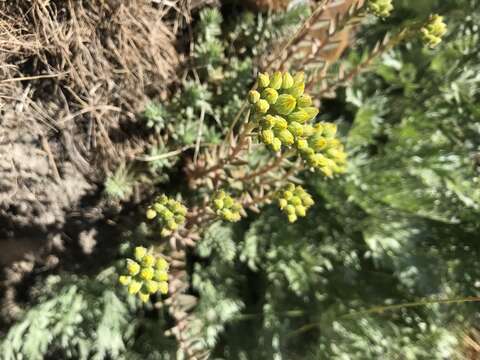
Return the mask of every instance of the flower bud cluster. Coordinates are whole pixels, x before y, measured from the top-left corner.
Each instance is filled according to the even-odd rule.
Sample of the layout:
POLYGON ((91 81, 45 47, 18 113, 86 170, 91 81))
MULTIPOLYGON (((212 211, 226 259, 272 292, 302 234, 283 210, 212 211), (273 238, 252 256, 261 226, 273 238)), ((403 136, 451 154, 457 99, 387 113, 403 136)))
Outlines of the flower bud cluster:
POLYGON ((288 73, 275 72, 273 75, 259 74, 258 79, 258 91, 252 90, 249 94, 249 100, 253 108, 254 120, 258 122, 260 140, 274 151, 279 151, 284 147, 292 149, 306 161, 310 167, 321 170, 327 177, 337 173, 345 171, 346 157, 343 147, 335 137, 336 133, 336 125, 329 123, 324 123, 313 125, 309 123, 318 115, 318 109, 312 105, 312 99, 304 91, 305 85, 303 73, 298 73, 292 76, 288 73))
POLYGON ((240 203, 232 198, 229 194, 222 190, 220 190, 214 195, 213 200, 213 206, 216 213, 219 217, 226 221, 233 222, 238 222, 241 218, 241 213, 242 207, 240 203))
POLYGON ((254 112, 254 117, 259 123, 259 137, 261 141, 274 151, 277 152, 281 150, 283 146, 289 148, 295 145, 296 140, 302 136, 304 127, 306 123, 314 119, 318 113, 318 109, 312 106, 312 101, 310 97, 304 93, 305 84, 303 73, 298 73, 293 76, 287 72, 283 73, 277 70, 273 75, 263 74, 259 74, 258 79, 258 90, 252 90, 249 94, 249 100, 252 105, 254 112))
POLYGON ((157 293, 166 294, 168 293, 168 263, 163 257, 156 257, 143 247, 136 247, 134 251, 134 259, 126 259, 126 274, 119 276, 119 282, 120 284, 127 287, 130 294, 138 296, 143 302, 148 302, 150 295, 157 293))
POLYGON ((394 8, 392 2, 392 0, 368 0, 368 10, 373 14, 378 17, 380 17, 384 18, 389 16, 391 12, 394 8))
POLYGON ((151 220, 155 219, 161 227, 161 235, 165 237, 169 235, 185 222, 185 217, 187 212, 187 208, 179 202, 173 199, 169 198, 165 195, 160 195, 155 201, 147 210, 146 215, 147 219, 151 220))
POLYGON ((337 130, 337 126, 332 123, 318 123, 307 128, 307 137, 299 141, 298 151, 311 168, 320 170, 324 175, 330 177, 336 173, 343 173, 346 169, 346 160, 347 156, 343 146, 339 140, 335 137, 337 130))
POLYGON ((309 194, 300 186, 296 186, 292 183, 288 183, 284 189, 279 192, 277 196, 278 202, 280 208, 288 217, 289 222, 292 223, 296 221, 300 217, 304 217, 308 208, 312 206, 314 202, 310 194, 309 194))
POLYGON ((447 31, 447 27, 443 20, 442 16, 435 14, 430 17, 429 22, 426 26, 421 29, 422 36, 423 40, 429 47, 433 48, 437 46, 441 42, 443 37, 447 31))

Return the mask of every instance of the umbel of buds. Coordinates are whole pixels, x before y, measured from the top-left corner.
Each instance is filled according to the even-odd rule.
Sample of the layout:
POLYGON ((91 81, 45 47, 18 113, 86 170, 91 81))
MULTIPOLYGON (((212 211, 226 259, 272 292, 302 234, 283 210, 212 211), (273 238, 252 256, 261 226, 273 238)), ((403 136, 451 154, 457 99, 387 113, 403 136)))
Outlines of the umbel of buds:
POLYGON ((146 215, 147 219, 157 221, 160 226, 162 236, 167 236, 176 230, 185 222, 185 217, 187 210, 185 206, 179 202, 164 195, 160 195, 155 201, 147 210, 146 215))
POLYGON ((280 151, 284 148, 296 150, 297 155, 301 156, 311 168, 318 169, 327 176, 343 172, 346 164, 346 155, 339 140, 335 139, 336 131, 336 125, 329 123, 323 123, 314 125, 310 124, 315 118, 319 111, 316 107, 312 106, 312 98, 304 92, 305 85, 303 73, 298 73, 293 76, 288 73, 276 72, 272 75, 259 73, 257 81, 258 90, 252 90, 249 94, 249 101, 252 106, 252 117, 255 124, 259 127, 258 133, 259 139, 272 150, 276 152, 280 151))
POLYGON ((441 42, 443 37, 447 31, 447 27, 443 20, 442 16, 435 14, 430 17, 428 24, 421 29, 422 36, 423 40, 429 47, 433 48, 437 46, 441 42))
POLYGON ((157 293, 166 294, 168 293, 168 263, 164 258, 155 256, 144 247, 136 247, 134 251, 134 259, 126 259, 126 274, 119 276, 119 283, 128 288, 128 292, 133 295, 137 295, 143 302, 148 302, 150 295, 157 293))
POLYGON ((213 203, 213 207, 217 215, 224 220, 231 222, 236 222, 241 219, 241 215, 242 207, 240 203, 234 199, 229 194, 222 190, 219 190, 214 196, 212 201, 213 203))
POLYGON ((392 0, 368 0, 368 10, 373 14, 376 16, 384 18, 389 16, 391 12, 394 8, 392 2, 392 0))
POLYGON ((278 203, 280 208, 287 216, 290 223, 294 222, 300 217, 304 217, 308 208, 312 206, 314 202, 310 194, 309 194, 300 186, 296 186, 292 183, 288 183, 283 190, 279 191, 277 195, 278 203))

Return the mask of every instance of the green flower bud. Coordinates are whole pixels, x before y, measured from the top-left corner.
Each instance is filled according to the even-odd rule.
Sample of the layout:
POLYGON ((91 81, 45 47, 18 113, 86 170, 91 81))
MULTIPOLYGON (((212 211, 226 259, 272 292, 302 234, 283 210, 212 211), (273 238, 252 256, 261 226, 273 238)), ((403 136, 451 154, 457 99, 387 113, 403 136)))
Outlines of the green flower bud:
POLYGON ((308 113, 302 109, 293 112, 288 115, 287 118, 290 121, 301 123, 304 123, 311 119, 308 113))
POLYGON ((279 71, 278 71, 273 74, 271 79, 270 86, 271 87, 276 90, 280 89, 282 86, 282 73, 279 71))
POLYGON ((279 114, 283 115, 287 115, 291 113, 294 109, 296 105, 296 99, 291 95, 287 94, 283 94, 278 97, 277 101, 274 106, 274 110, 278 112, 279 114))
POLYGON ((268 129, 269 130, 263 130, 261 133, 261 138, 263 142, 267 145, 271 145, 273 143, 274 139, 275 138, 274 133, 272 130, 268 129))
POLYGON ((308 107, 312 104, 312 100, 310 96, 306 94, 304 94, 298 98, 297 101, 297 106, 300 107, 308 107))
POLYGON ((265 113, 269 110, 270 106, 268 102, 266 100, 262 99, 261 99, 255 104, 256 110, 260 113, 265 113))
POLYGON ((127 270, 129 275, 134 276, 138 274, 140 270, 140 265, 134 261, 130 259, 127 259, 127 270))
POLYGON ((288 217, 288 221, 291 223, 297 222, 295 221, 298 219, 296 214, 289 214, 288 217))
POLYGON ((261 121, 260 124, 263 129, 271 129, 274 125, 276 121, 276 119, 274 116, 267 114, 269 115, 264 116, 261 121))
POLYGON ((277 152, 281 150, 281 147, 282 143, 280 139, 276 137, 272 140, 271 149, 275 152, 277 152))
POLYGON ((265 73, 265 74, 260 73, 258 76, 258 85, 260 88, 264 88, 268 86, 270 82, 270 80, 268 74, 265 73))
POLYGON ((296 215, 302 217, 306 216, 306 210, 304 206, 302 205, 299 205, 295 206, 296 215))
POLYGON ((156 202, 160 204, 161 205, 165 205, 167 204, 169 199, 168 198, 166 195, 161 195, 161 196, 157 198, 156 202))
POLYGON ((140 278, 144 280, 150 280, 153 278, 154 272, 153 268, 149 267, 145 267, 147 268, 143 268, 140 273, 140 278))
POLYGON ((296 137, 302 136, 303 134, 303 127, 300 123, 293 121, 293 123, 292 121, 288 127, 288 130, 296 137))
POLYGON ((274 105, 278 98, 278 93, 275 89, 268 87, 270 88, 266 88, 262 93, 262 98, 265 99, 270 105, 274 105))
POLYGON ((274 127, 276 130, 282 130, 287 129, 288 125, 288 124, 287 120, 280 116, 275 116, 275 120, 274 127))
POLYGON ((185 221, 185 216, 178 214, 179 215, 175 215, 174 218, 175 223, 179 224, 183 224, 185 221))
POLYGON ((149 294, 152 294, 157 292, 158 290, 158 282, 151 280, 146 282, 146 288, 149 294))
POLYGON ((142 286, 142 285, 140 282, 136 281, 131 281, 128 287, 128 292, 132 295, 133 295, 137 294, 140 290, 142 286))
POLYGON ((230 208, 231 208, 234 203, 234 201, 232 197, 230 196, 226 196, 224 200, 225 207, 230 208))
POLYGON ((283 75, 282 86, 283 89, 288 89, 292 87, 294 82, 294 80, 290 73, 289 72, 285 72, 283 75))
POLYGON ((168 283, 166 282, 160 282, 158 286, 158 291, 162 294, 167 294, 168 292, 168 283))
POLYGON ((155 210, 151 209, 148 209, 146 212, 146 217, 149 221, 150 220, 155 218, 157 214, 155 210))
POLYGON ((121 285, 125 286, 129 285, 132 279, 131 276, 121 275, 118 280, 121 285))
POLYGON ((145 303, 148 302, 149 298, 149 294, 141 292, 138 295, 139 299, 143 302, 145 303))
POLYGON ((134 249, 134 256, 137 261, 141 261, 147 253, 147 249, 144 247, 139 246, 134 249))
POLYGON ((292 133, 289 130, 285 129, 284 130, 280 130, 277 134, 277 136, 283 144, 288 145, 292 145, 294 142, 294 137, 292 133))
POLYGON ((260 94, 259 92, 255 90, 250 90, 248 94, 248 99, 251 104, 255 104, 260 98, 260 94))

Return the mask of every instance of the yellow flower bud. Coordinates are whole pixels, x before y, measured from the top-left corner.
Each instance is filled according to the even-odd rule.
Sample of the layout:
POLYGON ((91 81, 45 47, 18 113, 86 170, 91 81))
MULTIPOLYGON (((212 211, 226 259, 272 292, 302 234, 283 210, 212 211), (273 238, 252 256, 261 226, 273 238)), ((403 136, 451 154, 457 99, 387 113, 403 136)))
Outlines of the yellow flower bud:
POLYGON ((337 129, 337 125, 332 123, 326 123, 324 124, 323 125, 323 135, 327 138, 332 138, 336 135, 337 129))
POLYGON ((297 105, 300 107, 308 107, 312 104, 312 100, 310 96, 306 94, 304 94, 298 98, 297 101, 297 105))
POLYGON ((270 87, 277 90, 281 88, 282 86, 282 74, 279 70, 272 75, 270 83, 270 87))
POLYGON ((287 129, 288 125, 288 124, 287 120, 280 116, 275 116, 275 121, 274 126, 276 130, 282 130, 287 129))
POLYGON ((140 270, 140 265, 134 261, 130 259, 127 259, 127 270, 129 275, 134 276, 138 274, 140 270))
POLYGON ((278 199, 280 209, 282 209, 283 210, 288 204, 287 200, 285 199, 280 198, 279 201, 278 199))
POLYGON ((157 214, 155 210, 151 209, 148 209, 146 212, 146 218, 150 220, 155 218, 157 214))
POLYGON ((224 207, 224 203, 223 200, 219 199, 214 199, 213 202, 216 209, 222 209, 224 207))
POLYGON ((312 120, 318 115, 319 111, 319 109, 315 107, 303 107, 301 110, 305 111, 308 115, 308 121, 312 120))
POLYGON ((269 75, 265 73, 265 74, 260 73, 258 76, 258 85, 260 88, 264 88, 268 86, 270 82, 269 75))
POLYGON ((293 190, 288 189, 284 191, 283 196, 284 199, 289 200, 293 197, 293 193, 292 192, 293 190))
POLYGON ((150 295, 145 293, 141 292, 138 295, 138 296, 142 302, 146 303, 147 302, 148 302, 150 296, 148 296, 150 295))
MULTIPOLYGON (((303 135, 303 126, 299 123, 294 121, 289 124, 288 129, 294 136, 298 137, 303 135)), ((297 146, 298 148, 298 145, 297 146)))
POLYGON ((292 87, 294 83, 294 79, 293 78, 289 72, 285 72, 283 75, 282 86, 283 89, 288 89, 292 87))
POLYGON ((144 247, 139 246, 134 249, 134 256, 137 261, 141 261, 147 253, 147 249, 144 247))
POLYGON ((265 113, 269 110, 270 106, 268 102, 266 100, 262 99, 261 99, 255 104, 256 110, 260 113, 265 113))
POLYGON ((147 254, 143 257, 142 261, 142 265, 146 267, 150 267, 154 265, 155 261, 155 257, 151 254, 147 254))
POLYGON ((307 137, 311 136, 314 132, 315 132, 314 127, 309 124, 305 124, 303 127, 303 135, 307 137))
POLYGON ((296 196, 294 196, 290 199, 290 203, 295 206, 303 204, 302 203, 302 202, 300 198, 296 196))
POLYGON ((151 280, 149 281, 147 281, 145 286, 149 294, 152 294, 157 292, 158 290, 158 282, 151 280))
POLYGON ((306 216, 306 211, 305 207, 301 205, 296 205, 298 206, 295 206, 296 215, 302 217, 306 216))
POLYGON ((179 214, 180 215, 175 215, 174 217, 174 221, 178 224, 183 224, 185 220, 185 217, 184 216, 179 214))
POLYGON ((161 258, 161 257, 157 259, 156 262, 155 266, 157 270, 164 270, 168 269, 169 265, 167 261, 163 258, 161 258))
POLYGON ((303 95, 305 87, 305 84, 302 82, 294 84, 289 90, 288 88, 288 93, 292 95, 294 98, 298 98, 303 95))
POLYGON ((143 268, 140 273, 140 278, 142 278, 144 280, 150 280, 153 278, 154 272, 153 268, 149 267, 147 268, 143 268))
POLYGON ((263 117, 260 123, 263 129, 271 129, 274 125, 276 121, 275 117, 271 115, 267 115, 263 117))
POLYGON ((231 208, 234 203, 234 201, 232 197, 227 195, 224 200, 225 207, 230 208, 231 208))
POLYGON ((271 105, 275 104, 278 98, 278 93, 275 89, 268 87, 262 93, 262 98, 264 99, 271 105))
POLYGON ((155 280, 160 281, 168 281, 168 274, 167 272, 162 270, 163 271, 157 270, 155 273, 155 280))
POLYGON ((274 137, 274 133, 272 130, 268 129, 269 130, 263 130, 261 133, 261 137, 263 142, 267 145, 269 145, 273 143, 274 137))
POLYGON ((285 129, 284 130, 280 130, 277 135, 278 139, 282 142, 282 144, 288 145, 292 145, 294 142, 294 137, 292 133, 289 130, 285 129))
POLYGON ((295 208, 294 206, 289 204, 289 206, 288 204, 285 208, 285 212, 290 215, 291 214, 295 214, 295 208))
POLYGON ((301 196, 301 198, 302 202, 305 207, 309 207, 313 205, 314 203, 313 199, 312 198, 309 194, 306 193, 301 196))
POLYGON ((327 167, 320 167, 320 171, 326 176, 328 177, 332 177, 333 176, 333 172, 331 168, 327 167))
POLYGON ((305 79, 305 75, 304 72, 299 72, 295 74, 293 78, 295 84, 303 83, 305 79))
POLYGON ((288 217, 288 221, 291 223, 293 223, 298 219, 296 214, 289 214, 288 217))
POLYGON ((173 220, 169 220, 166 225, 169 230, 173 231, 177 230, 178 226, 178 224, 172 219, 173 220))
POLYGON ((248 95, 249 102, 252 104, 255 104, 260 98, 260 94, 259 92, 255 90, 251 90, 248 95))
POLYGON ((124 286, 125 286, 129 285, 132 279, 131 276, 127 276, 123 275, 118 277, 120 278, 118 279, 120 284, 124 286))
POLYGON ((276 137, 272 140, 271 149, 275 152, 277 152, 281 150, 281 147, 282 143, 280 139, 276 137))
POLYGON ((168 292, 168 283, 166 282, 160 282, 158 286, 158 291, 162 294, 167 294, 168 292))
POLYGON ((128 292, 133 295, 138 293, 140 290, 142 286, 142 285, 140 282, 136 281, 131 281, 128 287, 128 292))
POLYGON ((275 111, 282 115, 287 115, 291 113, 294 109, 296 105, 296 98, 289 94, 283 94, 278 96, 278 98, 274 106, 275 111))
POLYGON ((328 143, 327 144, 327 140, 324 137, 320 136, 319 137, 315 136, 311 139, 310 138, 310 143, 313 149, 318 152, 326 148, 328 143))
POLYGON ((304 123, 311 119, 308 113, 302 109, 300 109, 300 110, 292 112, 287 117, 288 120, 292 122, 304 123))
POLYGON ((159 203, 155 203, 154 205, 153 203, 153 207, 154 209, 157 213, 162 214, 166 209, 165 205, 159 203))

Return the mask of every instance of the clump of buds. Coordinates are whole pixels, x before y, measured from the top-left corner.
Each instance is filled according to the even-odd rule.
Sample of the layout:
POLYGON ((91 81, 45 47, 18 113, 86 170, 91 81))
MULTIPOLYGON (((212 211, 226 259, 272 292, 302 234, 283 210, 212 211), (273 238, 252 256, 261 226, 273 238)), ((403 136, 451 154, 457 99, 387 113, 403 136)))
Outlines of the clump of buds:
POLYGON ((434 48, 441 42, 443 37, 447 31, 447 27, 443 20, 442 16, 435 14, 430 17, 428 24, 421 29, 422 37, 427 46, 434 48))
POLYGON ((329 123, 309 124, 319 112, 317 108, 312 106, 312 99, 304 91, 305 84, 303 73, 297 73, 293 77, 288 73, 275 72, 272 76, 265 74, 259 74, 257 81, 259 91, 253 89, 249 94, 249 99, 253 109, 253 120, 259 128, 259 139, 271 149, 276 152, 286 148, 296 150, 297 155, 301 156, 311 168, 320 170, 326 176, 330 177, 334 174, 344 172, 346 167, 346 154, 342 144, 335 137, 337 129, 335 124, 329 123))
POLYGON ((143 302, 147 302, 152 294, 159 293, 164 294, 168 294, 168 263, 164 258, 155 256, 144 247, 136 247, 134 251, 134 259, 126 259, 126 274, 119 276, 119 283, 128 288, 128 292, 133 295, 137 295, 143 302))
POLYGON ((168 197, 165 195, 160 195, 155 201, 147 210, 146 215, 147 219, 157 221, 161 229, 161 236, 167 236, 177 230, 185 221, 185 217, 188 209, 182 204, 180 202, 168 197))
POLYGON ((231 222, 236 222, 241 219, 241 215, 242 207, 240 203, 230 196, 231 195, 220 189, 214 196, 212 201, 213 203, 213 207, 217 215, 224 220, 231 222))
POLYGON ((292 183, 288 183, 283 190, 279 191, 277 196, 278 202, 280 208, 287 216, 290 223, 294 222, 300 217, 304 217, 309 207, 311 207, 314 203, 314 202, 310 194, 309 194, 300 186, 296 186, 292 183))
POLYGON ((392 0, 369 0, 368 3, 368 10, 373 14, 376 16, 384 18, 389 16, 391 12, 394 8, 392 2, 392 0))

